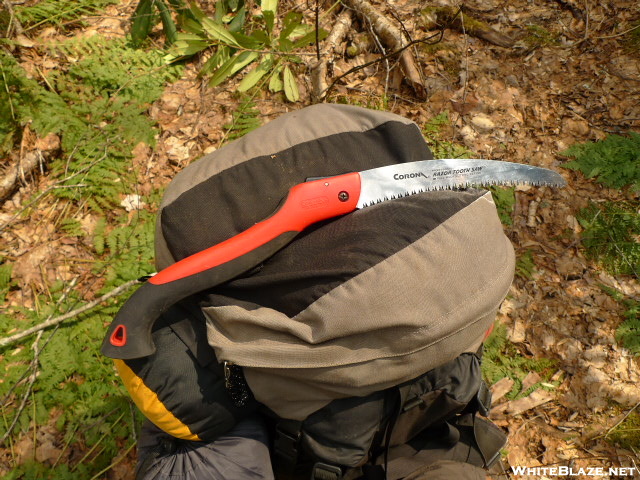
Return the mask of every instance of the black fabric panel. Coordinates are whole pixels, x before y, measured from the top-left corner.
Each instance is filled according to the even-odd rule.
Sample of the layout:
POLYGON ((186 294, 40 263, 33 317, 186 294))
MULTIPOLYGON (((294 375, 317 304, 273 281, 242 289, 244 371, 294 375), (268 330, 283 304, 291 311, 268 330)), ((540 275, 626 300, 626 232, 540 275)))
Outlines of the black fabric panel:
POLYGON ((174 258, 178 260, 216 244, 241 232, 273 213, 290 188, 309 177, 330 176, 392 164, 433 158, 417 126, 391 121, 365 132, 348 132, 332 135, 297 145, 276 154, 269 154, 243 162, 206 180, 184 193, 172 203, 164 207, 161 213, 161 224, 163 235, 174 258))
POLYGON ((248 275, 240 277, 209 292, 202 304, 208 306, 238 305, 248 309, 263 307, 271 308, 293 317, 319 298, 341 284, 382 261, 415 241, 482 196, 485 192, 476 189, 463 192, 430 192, 382 203, 344 216, 334 221, 318 224, 304 232, 294 241, 248 275))
POLYGON ((185 307, 184 304, 174 306, 156 322, 152 336, 158 350, 152 356, 125 361, 134 373, 142 379, 147 387, 156 393, 167 409, 171 412, 203 440, 210 441, 227 432, 240 420, 253 412, 257 407, 255 400, 251 400, 246 407, 241 408, 235 407, 227 393, 223 375, 212 348, 207 344, 204 318, 197 308, 185 307))
POLYGON ((302 443, 304 447, 322 460, 330 463, 354 467, 358 465, 367 454, 372 445, 375 436, 382 427, 387 419, 388 413, 384 410, 387 392, 379 391, 365 397, 354 397, 334 400, 325 407, 312 414, 302 424, 302 443))

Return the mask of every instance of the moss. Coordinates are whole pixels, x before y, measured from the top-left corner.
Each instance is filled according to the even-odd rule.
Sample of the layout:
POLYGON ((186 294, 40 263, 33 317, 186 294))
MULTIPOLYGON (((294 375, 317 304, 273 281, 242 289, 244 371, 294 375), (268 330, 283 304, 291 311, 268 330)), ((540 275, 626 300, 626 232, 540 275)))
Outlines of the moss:
POLYGON ((636 54, 640 54, 640 20, 637 20, 630 25, 626 34, 622 36, 622 41, 625 49, 627 53, 636 54))
POLYGON ((634 451, 638 451, 640 448, 640 414, 636 412, 633 412, 605 438, 609 441, 621 447, 634 451))
POLYGON ((330 101, 334 103, 356 106, 376 110, 388 111, 388 97, 371 94, 366 95, 362 94, 338 94, 334 96, 331 96, 330 101))
POLYGON ((434 59, 444 67, 444 72, 449 75, 452 79, 457 79, 458 75, 459 75, 461 62, 460 61, 461 53, 457 46, 451 43, 441 41, 436 43, 430 44, 428 43, 420 44, 418 48, 421 54, 425 56, 428 60, 434 59))
POLYGON ((491 30, 491 27, 483 21, 476 19, 465 13, 458 7, 448 7, 427 7, 421 10, 421 15, 425 23, 428 27, 432 26, 434 22, 439 26, 444 26, 455 25, 459 29, 463 29, 467 32, 473 34, 477 32, 481 32, 491 30))
POLYGON ((523 37, 522 42, 531 49, 539 48, 544 46, 557 45, 559 42, 557 36, 545 28, 541 26, 533 24, 526 25, 527 34, 523 37))

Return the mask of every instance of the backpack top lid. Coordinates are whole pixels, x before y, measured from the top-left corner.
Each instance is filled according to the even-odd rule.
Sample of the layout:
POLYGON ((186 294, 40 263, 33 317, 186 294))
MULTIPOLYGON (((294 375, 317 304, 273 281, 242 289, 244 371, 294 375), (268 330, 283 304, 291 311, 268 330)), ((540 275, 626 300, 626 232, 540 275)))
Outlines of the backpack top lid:
MULTIPOLYGON (((303 419, 336 398, 365 395, 407 381, 462 354, 477 350, 513 280, 514 250, 504 234, 490 192, 471 190, 429 192, 383 203, 307 228, 297 239, 248 273, 200 294, 201 306, 207 318, 208 338, 219 360, 243 366, 246 378, 256 398, 284 418, 303 419)), ((286 114, 186 167, 166 189, 157 223, 156 258, 158 269, 234 236, 273 213, 290 188, 310 177, 330 176, 387 165, 433 158, 416 124, 395 114, 342 105, 319 104, 286 114)))

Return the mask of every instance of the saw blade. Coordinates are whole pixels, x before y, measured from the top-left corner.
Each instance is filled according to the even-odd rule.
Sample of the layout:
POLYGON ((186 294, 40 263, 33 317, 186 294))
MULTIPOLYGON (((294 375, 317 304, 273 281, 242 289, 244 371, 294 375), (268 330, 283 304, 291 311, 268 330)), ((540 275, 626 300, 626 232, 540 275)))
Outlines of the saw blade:
POLYGON ((474 159, 440 159, 436 160, 426 160, 386 166, 360 172, 361 190, 357 208, 367 207, 381 202, 429 191, 459 189, 471 187, 531 185, 561 187, 566 185, 564 178, 556 172, 544 168, 516 163, 492 160, 474 159))

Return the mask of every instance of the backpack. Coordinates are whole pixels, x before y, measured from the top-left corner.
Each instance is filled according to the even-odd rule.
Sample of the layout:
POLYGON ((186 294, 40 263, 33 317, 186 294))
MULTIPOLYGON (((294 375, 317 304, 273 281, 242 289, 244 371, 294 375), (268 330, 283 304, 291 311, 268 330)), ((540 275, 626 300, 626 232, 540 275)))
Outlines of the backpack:
MULTIPOLYGON (((179 438, 210 441, 228 430, 238 418, 261 409, 273 429, 273 462, 281 478, 375 478, 383 472, 389 478, 402 478, 415 464, 424 464, 428 452, 482 466, 491 465, 505 440, 500 430, 474 413, 487 413, 490 396, 480 374, 481 345, 514 276, 514 252, 504 234, 490 192, 467 190, 429 192, 375 205, 310 227, 290 244, 247 273, 207 291, 195 293, 157 321, 153 333, 158 351, 151 357, 115 362, 134 400, 157 426, 179 438), (165 381, 172 369, 192 369, 181 384, 165 381), (434 437, 440 440, 437 448, 427 446, 434 437)), ((311 177, 329 176, 392 164, 433 158, 416 124, 398 115, 349 106, 323 104, 288 113, 189 165, 167 186, 156 224, 156 262, 159 269, 235 235, 271 214, 292 186, 311 177)))

